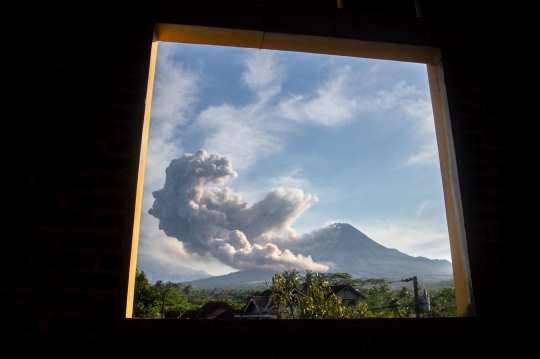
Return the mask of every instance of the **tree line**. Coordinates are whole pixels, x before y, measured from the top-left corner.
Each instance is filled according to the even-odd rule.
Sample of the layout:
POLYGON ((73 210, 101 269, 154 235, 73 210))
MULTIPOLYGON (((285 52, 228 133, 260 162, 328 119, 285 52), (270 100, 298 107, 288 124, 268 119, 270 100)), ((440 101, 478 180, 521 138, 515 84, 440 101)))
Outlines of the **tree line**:
POLYGON ((193 309, 198 309, 208 302, 220 301, 226 302, 234 308, 239 310, 243 308, 251 296, 257 295, 262 290, 258 288, 243 289, 229 288, 198 289, 189 284, 183 285, 181 283, 165 282, 159 280, 154 284, 150 283, 145 272, 136 270, 133 310, 133 318, 157 318, 168 317, 168 314, 193 309))
MULTIPOLYGON (((414 290, 405 284, 398 289, 391 289, 389 284, 394 283, 384 278, 354 278, 347 272, 329 273, 315 273, 311 271, 306 271, 304 276, 294 269, 278 273, 272 278, 272 297, 276 305, 276 318, 301 319, 382 318, 398 317, 403 318, 416 318, 414 290), (345 301, 333 293, 330 286, 348 284, 362 294, 366 298, 354 301, 345 301), (293 288, 299 288, 303 293, 296 292, 293 288)), ((420 314, 419 317, 457 317, 457 311, 455 299, 455 291, 453 287, 436 288, 430 295, 430 310, 420 314)))
MULTIPOLYGON (((413 290, 408 284, 394 290, 395 283, 383 278, 354 278, 347 272, 329 273, 322 273, 307 271, 303 275, 294 269, 275 274, 271 281, 266 284, 276 305, 276 318, 310 318, 314 319, 337 318, 389 318, 393 317, 410 318, 415 317, 414 296, 413 290), (333 294, 329 286, 348 284, 362 294, 366 298, 355 302, 345 301, 333 294), (300 289, 304 295, 300 295, 293 291, 294 288, 300 289)), ((186 310, 199 308, 208 302, 221 301, 226 302, 237 310, 243 309, 250 297, 261 293, 261 287, 248 289, 228 288, 198 289, 189 284, 166 282, 159 280, 154 284, 150 283, 144 271, 136 270, 135 287, 133 307, 133 318, 166 318, 171 313, 179 313, 186 310)), ((457 313, 454 287, 433 288, 429 294, 430 308, 428 312, 421 313, 420 317, 456 317, 457 313)))

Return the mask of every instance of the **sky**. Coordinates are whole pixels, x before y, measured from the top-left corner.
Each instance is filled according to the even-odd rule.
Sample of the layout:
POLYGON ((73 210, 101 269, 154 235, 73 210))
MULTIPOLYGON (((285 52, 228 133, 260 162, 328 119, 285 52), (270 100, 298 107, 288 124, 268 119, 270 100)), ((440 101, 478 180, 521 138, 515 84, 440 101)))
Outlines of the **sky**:
POLYGON ((451 260, 442 186, 426 66, 422 64, 292 52, 159 42, 152 103, 139 239, 139 252, 218 276, 237 270, 263 267, 281 269, 288 267, 325 271, 328 267, 313 260, 299 245, 311 232, 333 223, 349 223, 378 243, 413 256, 451 260))

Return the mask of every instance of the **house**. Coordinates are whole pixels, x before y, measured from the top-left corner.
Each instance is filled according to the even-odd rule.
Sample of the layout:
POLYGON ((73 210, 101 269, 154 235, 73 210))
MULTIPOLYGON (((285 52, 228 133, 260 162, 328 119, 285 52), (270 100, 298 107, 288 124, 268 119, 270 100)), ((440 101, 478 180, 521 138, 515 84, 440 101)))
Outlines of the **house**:
MULTIPOLYGON (((248 301, 246 305, 241 313, 237 313, 233 316, 238 319, 255 318, 271 318, 275 317, 276 313, 273 300, 271 296, 272 292, 271 290, 266 290, 256 296, 252 296, 248 301)), ((294 288, 290 293, 295 295, 306 296, 299 288, 294 288)))
POLYGON ((195 310, 187 310, 182 313, 177 319, 214 319, 219 316, 224 312, 234 310, 228 303, 224 302, 208 302, 200 308, 195 310))
POLYGON ((367 298, 354 288, 347 284, 339 285, 330 286, 332 293, 341 298, 345 302, 354 303, 361 299, 365 299, 367 298))

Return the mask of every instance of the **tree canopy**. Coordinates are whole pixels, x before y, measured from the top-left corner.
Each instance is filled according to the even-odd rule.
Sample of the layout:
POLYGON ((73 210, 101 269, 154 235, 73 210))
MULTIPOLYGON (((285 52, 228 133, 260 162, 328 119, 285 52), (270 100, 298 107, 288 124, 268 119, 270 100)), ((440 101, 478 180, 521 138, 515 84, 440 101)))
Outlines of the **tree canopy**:
POLYGON ((152 318, 159 317, 161 308, 160 301, 160 295, 156 287, 151 284, 150 283, 144 271, 140 271, 136 269, 133 309, 133 317, 138 318, 152 318))

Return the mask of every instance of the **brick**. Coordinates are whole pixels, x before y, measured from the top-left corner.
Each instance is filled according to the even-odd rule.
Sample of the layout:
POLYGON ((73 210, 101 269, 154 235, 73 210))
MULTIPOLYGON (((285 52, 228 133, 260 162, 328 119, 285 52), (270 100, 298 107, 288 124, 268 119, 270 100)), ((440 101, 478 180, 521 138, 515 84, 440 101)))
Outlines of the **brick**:
POLYGON ((121 169, 123 173, 129 173, 134 163, 135 162, 131 159, 108 159, 103 161, 103 168, 106 169, 116 170, 121 169))
POLYGON ((99 268, 105 270, 116 270, 120 268, 121 262, 121 258, 119 255, 115 254, 103 254, 99 261, 99 268))
POLYGON ((126 224, 126 216, 124 215, 101 215, 97 217, 97 223, 98 227, 109 229, 123 230, 126 224))
POLYGON ((70 153, 85 154, 92 154, 98 152, 100 148, 99 142, 95 139, 89 139, 77 138, 79 139, 74 139, 65 144, 66 148, 70 153))
POLYGON ((110 209, 123 210, 126 205, 125 200, 117 197, 107 196, 91 195, 87 195, 89 196, 80 197, 70 201, 69 205, 74 208, 89 209, 110 209))
POLYGON ((67 288, 90 289, 101 289, 106 290, 113 289, 117 288, 118 283, 118 279, 115 275, 109 274, 101 274, 79 273, 59 273, 58 276, 57 283, 60 288, 67 288))
POLYGON ((89 318, 87 330, 91 333, 113 333, 119 329, 120 329, 112 316, 93 316, 89 318))
POLYGON ((93 214, 89 213, 65 212, 43 211, 36 211, 31 214, 31 222, 36 225, 41 226, 48 226, 85 227, 89 227, 93 225, 93 214))
POLYGON ((94 187, 95 183, 95 178, 92 176, 70 174, 66 173, 58 172, 49 172, 47 173, 41 173, 37 175, 36 180, 36 187, 40 188, 63 189, 77 189, 81 190, 90 189, 94 187))
POLYGON ((7 227, 8 226, 12 228, 15 227, 26 227, 28 223, 26 213, 20 209, 10 208, 0 208, 0 216, 7 227))
POLYGON ((2 190, 0 193, 0 206, 8 206, 12 207, 21 206, 24 204, 24 199, 26 196, 26 191, 22 188, 18 190, 2 190))
POLYGON ((53 192, 43 192, 45 191, 38 192, 34 191, 28 193, 26 197, 26 203, 32 206, 55 207, 59 204, 58 194, 53 192))
POLYGON ((0 267, 8 266, 13 267, 25 267, 27 264, 28 253, 26 251, 14 250, 2 250, 0 253, 0 267))
POLYGON ((3 234, 3 238, 9 242, 5 244, 12 248, 27 248, 40 249, 48 247, 52 243, 53 239, 51 232, 44 230, 31 230, 27 229, 19 230, 4 229, 3 234))
POLYGON ((102 313, 108 312, 112 313, 116 313, 118 309, 119 305, 123 305, 122 300, 117 296, 106 296, 108 297, 103 297, 95 299, 95 309, 102 313))
POLYGON ((99 180, 98 187, 104 189, 125 189, 126 187, 126 176, 120 175, 102 175, 99 180))
POLYGON ((50 296, 48 299, 49 308, 52 310, 75 311, 89 311, 90 301, 89 295, 83 294, 57 294, 59 295, 50 296))
POLYGON ((133 154, 137 153, 137 155, 140 151, 140 147, 138 148, 134 147, 131 141, 127 140, 123 141, 117 139, 115 140, 109 141, 106 146, 106 150, 108 153, 125 154, 133 154))
POLYGON ((61 244, 63 248, 73 248, 102 249, 117 250, 120 248, 123 238, 122 236, 118 235, 101 234, 81 233, 68 233, 63 239, 61 244))
POLYGON ((50 276, 47 272, 43 271, 39 273, 31 272, 26 271, 15 268, 11 268, 8 270, 4 270, 5 279, 1 285, 1 287, 7 288, 30 289, 41 289, 50 288, 51 284, 50 276))
POLYGON ((490 175, 484 174, 486 175, 472 175, 468 176, 469 190, 488 191, 496 191, 501 189, 505 187, 507 180, 504 176, 499 176, 495 177, 494 175, 490 175))
POLYGON ((32 261, 32 265, 37 267, 60 268, 83 269, 88 269, 92 267, 94 262, 95 255, 94 254, 66 252, 62 253, 56 252, 43 252, 36 255, 32 261))
POLYGON ((5 303, 11 307, 17 306, 20 309, 25 309, 45 311, 75 311, 84 312, 89 310, 89 295, 85 294, 53 294, 48 292, 46 293, 28 293, 22 294, 20 293, 11 295, 11 303, 5 303))
POLYGON ((39 318, 39 313, 35 311, 24 312, 11 310, 0 314, 2 317, 2 325, 0 325, 0 333, 5 332, 27 332, 36 331, 39 318))
POLYGON ((90 318, 86 316, 59 315, 52 319, 51 331, 55 333, 62 334, 88 333, 92 332, 88 329, 89 325, 90 318))

